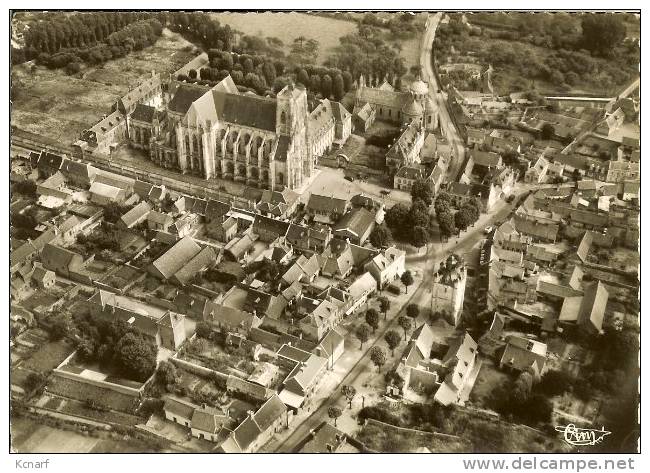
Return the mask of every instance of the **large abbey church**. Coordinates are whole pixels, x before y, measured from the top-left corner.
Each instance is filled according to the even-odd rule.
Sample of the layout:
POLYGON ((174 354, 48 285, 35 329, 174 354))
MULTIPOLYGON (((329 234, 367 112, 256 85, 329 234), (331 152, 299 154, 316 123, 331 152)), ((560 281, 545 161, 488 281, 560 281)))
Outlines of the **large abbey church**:
MULTIPOLYGON (((411 83, 405 91, 397 90, 389 83, 385 81, 377 87, 368 86, 362 76, 356 92, 354 112, 358 117, 361 113, 365 117, 371 116, 377 119, 385 120, 403 126, 409 125, 415 121, 427 131, 432 133, 438 126, 438 112, 437 107, 429 95, 428 85, 419 78, 411 83), (370 109, 372 114, 364 113, 364 109, 370 109)), ((369 125, 366 125, 362 128, 367 129, 369 125)))
POLYGON ((238 181, 251 186, 271 189, 298 188, 313 174, 314 160, 307 142, 308 110, 306 90, 289 84, 272 99, 239 92, 229 76, 212 88, 170 82, 169 101, 164 112, 156 111, 146 105, 138 105, 129 120, 129 135, 133 144, 149 150, 150 158, 160 166, 198 175, 206 179, 219 178, 238 181))

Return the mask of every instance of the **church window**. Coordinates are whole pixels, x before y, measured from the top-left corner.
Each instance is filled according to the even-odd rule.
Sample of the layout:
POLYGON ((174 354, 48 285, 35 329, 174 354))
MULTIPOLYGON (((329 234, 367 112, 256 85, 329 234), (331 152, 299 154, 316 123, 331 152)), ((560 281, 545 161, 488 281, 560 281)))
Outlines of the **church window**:
POLYGON ((194 154, 199 155, 197 156, 202 156, 202 146, 200 146, 200 142, 196 135, 193 138, 193 148, 194 154))
POLYGON ((286 116, 286 114, 284 110, 281 114, 280 119, 280 123, 283 125, 285 125, 287 121, 286 116))

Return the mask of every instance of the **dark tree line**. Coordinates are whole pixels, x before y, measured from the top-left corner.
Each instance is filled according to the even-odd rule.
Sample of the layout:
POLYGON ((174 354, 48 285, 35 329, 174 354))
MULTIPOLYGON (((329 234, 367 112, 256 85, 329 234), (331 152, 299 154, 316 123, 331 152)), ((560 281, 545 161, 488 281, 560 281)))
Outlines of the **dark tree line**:
POLYGON ((25 34, 26 52, 28 58, 34 57, 41 53, 53 54, 62 49, 83 48, 105 40, 112 34, 132 23, 148 18, 151 14, 140 12, 100 12, 96 13, 78 13, 73 15, 57 14, 48 13, 32 24, 25 34))
POLYGON ((177 79, 212 86, 229 75, 238 86, 253 90, 259 94, 265 94, 276 93, 291 81, 301 84, 310 92, 315 95, 319 94, 326 98, 333 98, 339 102, 352 87, 353 83, 352 74, 348 71, 310 65, 288 69, 284 61, 258 54, 243 54, 212 48, 208 50, 209 65, 198 71, 190 71, 188 76, 181 75, 177 79))
MULTIPOLYGON (((100 41, 95 41, 91 43, 81 43, 77 41, 70 41, 58 43, 54 54, 48 51, 54 48, 49 47, 37 53, 35 57, 38 63, 52 69, 65 67, 69 73, 79 72, 81 63, 99 64, 112 59, 123 57, 135 50, 140 50, 154 44, 162 33, 162 24, 154 18, 148 18, 129 23, 109 34, 100 41), (63 48, 57 47, 65 43, 63 48), (70 43, 75 46, 67 47, 70 43)), ((29 53, 23 53, 22 59, 30 59, 29 53)), ((26 49, 35 53, 37 49, 26 49)), ((16 63, 18 59, 11 58, 16 63)))
POLYGON ((234 33, 229 25, 222 25, 207 13, 197 12, 190 13, 184 12, 165 13, 164 19, 166 24, 170 30, 180 33, 190 41, 197 42, 203 45, 206 49, 215 48, 219 50, 232 51, 234 43, 234 33))

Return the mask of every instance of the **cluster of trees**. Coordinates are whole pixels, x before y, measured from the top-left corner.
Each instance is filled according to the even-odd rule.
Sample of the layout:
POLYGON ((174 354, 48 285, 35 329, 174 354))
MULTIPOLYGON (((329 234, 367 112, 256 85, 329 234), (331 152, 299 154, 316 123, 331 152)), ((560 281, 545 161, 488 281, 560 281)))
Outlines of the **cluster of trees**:
POLYGON ((52 54, 45 51, 40 52, 36 57, 38 63, 52 69, 65 67, 69 74, 75 73, 80 71, 82 63, 99 64, 109 60, 123 57, 135 50, 140 50, 155 43, 162 33, 163 28, 160 22, 154 18, 150 18, 130 23, 107 36, 103 42, 97 42, 86 47, 77 47, 61 49, 52 54))
POLYGON ((264 259, 260 261, 255 261, 251 263, 244 269, 247 274, 251 274, 255 273, 255 278, 261 281, 268 282, 273 282, 280 276, 284 269, 281 265, 274 261, 264 259))
POLYGON ((391 33, 394 38, 407 38, 412 37, 418 33, 422 29, 415 20, 415 16, 410 13, 403 13, 390 15, 390 19, 383 19, 376 14, 372 13, 366 13, 363 17, 360 22, 361 25, 379 28, 387 28, 391 33))
POLYGON ((86 247, 87 251, 94 253, 99 253, 105 250, 115 251, 119 251, 120 247, 118 242, 106 228, 102 228, 100 231, 96 231, 88 235, 80 234, 77 237, 77 243, 86 247))
POLYGON ((190 71, 189 77, 180 76, 178 80, 184 80, 211 85, 230 75, 236 85, 248 87, 260 94, 276 93, 292 80, 303 85, 312 95, 319 95, 325 98, 333 98, 338 101, 352 88, 353 80, 351 73, 337 69, 310 65, 300 65, 293 69, 289 68, 286 61, 274 59, 266 55, 260 54, 240 54, 233 52, 219 50, 213 48, 208 51, 210 66, 203 68, 199 71, 190 71))
MULTIPOLYGON (((404 206, 393 206, 385 216, 389 226, 400 232, 395 234, 405 237, 415 246, 420 247, 427 244, 433 231, 434 221, 429 213, 427 208, 434 202, 434 191, 431 183, 425 180, 419 180, 412 186, 411 195, 414 202, 408 212, 404 206)), ((466 229, 477 221, 481 212, 481 202, 475 198, 464 203, 454 215, 452 211, 452 199, 447 193, 441 192, 435 201, 435 207, 436 219, 442 235, 445 239, 466 229)))
POLYGON ((25 34, 25 47, 21 50, 13 50, 14 54, 23 55, 23 60, 29 60, 43 53, 51 55, 63 49, 82 49, 100 42, 104 42, 109 36, 130 24, 150 17, 151 14, 143 12, 94 12, 70 14, 49 12, 38 17, 38 21, 33 22, 25 34))
POLYGON ((493 406, 495 410, 506 417, 528 424, 546 423, 551 420, 553 409, 553 405, 547 396, 539 392, 533 391, 533 376, 529 373, 523 371, 514 382, 508 383, 496 389, 493 393, 493 406))
POLYGON ((384 77, 388 75, 400 77, 408 71, 403 60, 399 54, 398 45, 388 43, 379 29, 371 26, 360 24, 357 32, 340 37, 340 45, 335 48, 334 52, 325 62, 325 66, 337 68, 341 70, 350 71, 353 77, 365 76, 384 77))
POLYGON ((113 202, 104 206, 104 221, 110 223, 114 224, 118 222, 123 215, 130 210, 131 210, 132 206, 124 206, 113 202))
POLYGON ((48 317, 46 322, 49 327, 49 336, 51 340, 56 341, 60 340, 69 335, 72 327, 71 319, 70 319, 69 315, 63 312, 55 312, 48 317))
POLYGON ((229 25, 222 25, 208 13, 198 12, 180 12, 166 12, 161 14, 165 23, 169 29, 182 35, 190 41, 202 44, 206 49, 215 48, 219 50, 232 51, 234 44, 234 32, 229 25))
MULTIPOLYGON (((453 15, 449 25, 441 25, 436 36, 436 52, 441 57, 450 53, 452 49, 461 54, 471 51, 475 52, 480 63, 493 65, 496 70, 492 81, 498 87, 502 80, 508 80, 514 76, 519 76, 528 83, 521 90, 531 87, 535 80, 543 80, 561 89, 567 89, 573 86, 587 84, 601 88, 605 91, 629 82, 638 73, 639 47, 635 42, 625 40, 625 26, 621 15, 585 14, 579 18, 575 15, 521 13, 512 24, 498 26, 499 30, 485 29, 472 29, 461 21, 459 17, 453 15), (546 50, 540 55, 540 47, 546 50)), ((484 13, 485 17, 500 20, 500 14, 484 13)), ((483 18, 479 24, 489 21, 483 18)))
POLYGON ((314 66, 307 66, 295 68, 296 82, 301 83, 309 91, 314 94, 320 95, 324 98, 333 98, 339 102, 343 97, 352 87, 353 80, 350 72, 336 69, 314 66))
POLYGON ((419 248, 426 245, 430 241, 431 237, 434 233, 434 221, 429 212, 429 206, 433 203, 434 195, 434 189, 431 183, 426 180, 418 180, 414 184, 411 190, 412 204, 409 208, 402 204, 398 204, 392 207, 386 212, 385 221, 389 231, 398 238, 407 241, 415 246, 419 248))
POLYGON ((238 54, 232 52, 213 49, 208 50, 209 66, 203 68, 199 71, 191 69, 188 76, 181 75, 177 78, 182 81, 195 82, 202 85, 213 85, 230 75, 238 88, 252 90, 259 94, 270 94, 278 76, 284 74, 284 64, 261 55, 238 54))
POLYGON ((325 67, 313 65, 317 57, 319 45, 317 41, 300 36, 295 39, 291 47, 291 53, 285 58, 282 52, 283 41, 273 37, 263 38, 244 36, 237 45, 233 45, 232 32, 227 25, 222 28, 218 22, 201 13, 193 14, 179 13, 166 18, 171 29, 189 35, 190 39, 200 42, 209 50, 210 66, 178 79, 211 85, 230 74, 236 85, 246 87, 261 94, 277 92, 292 80, 303 85, 311 94, 339 100, 353 87, 354 78, 362 74, 382 77, 389 75, 399 77, 406 72, 403 59, 399 57, 399 51, 384 41, 375 27, 360 25, 359 32, 341 38, 341 44, 336 51, 325 63, 325 67), (201 25, 204 34, 196 34, 197 25, 201 25), (193 25, 195 30, 191 35, 188 29, 193 25))
MULTIPOLYGON (((493 393, 494 409, 501 413, 528 423, 549 422, 552 410, 552 405, 549 399, 570 392, 582 400, 591 399, 596 391, 615 396, 625 393, 626 381, 638 371, 637 359, 639 346, 637 332, 631 328, 619 330, 609 327, 603 335, 583 339, 581 344, 592 348, 597 355, 595 359, 581 371, 580 376, 575 376, 565 371, 557 370, 549 370, 542 377, 539 383, 533 386, 533 377, 528 373, 522 373, 511 386, 507 386, 493 393)), ((634 406, 632 410, 623 414, 634 418, 634 406)))
POLYGON ((75 321, 79 336, 77 351, 78 355, 84 360, 98 363, 102 366, 112 370, 117 370, 121 376, 139 381, 144 381, 152 375, 156 367, 157 346, 150 340, 146 338, 132 327, 124 322, 119 320, 108 321, 88 314, 79 314, 75 321))
POLYGON ((210 268, 204 273, 203 277, 206 281, 233 285, 242 281, 245 277, 245 272, 239 263, 223 261, 215 268, 210 268))
POLYGON ((318 51, 320 45, 318 41, 312 38, 307 38, 302 35, 294 39, 291 48, 291 52, 289 57, 289 61, 294 64, 314 64, 318 56, 318 51))
POLYGON ((597 354, 596 359, 581 372, 581 377, 576 379, 567 378, 564 383, 566 390, 572 390, 578 397, 585 398, 592 395, 595 390, 610 394, 615 394, 625 386, 626 379, 631 379, 638 368, 637 357, 639 345, 638 340, 638 335, 633 328, 626 328, 619 330, 612 328, 607 328, 602 336, 587 341, 597 354))
POLYGON ((372 245, 377 248, 384 248, 389 246, 393 242, 393 238, 391 230, 385 222, 383 222, 375 226, 369 237, 369 239, 372 245))
POLYGON ((13 213, 11 216, 11 226, 20 229, 31 231, 35 228, 38 223, 36 216, 36 212, 30 209, 22 213, 13 213))
MULTIPOLYGON (((582 15, 567 13, 536 14, 526 13, 501 14, 497 13, 480 13, 473 16, 472 23, 490 28, 484 31, 483 34, 495 38, 525 42, 541 47, 557 50, 565 49, 574 50, 583 49, 599 56, 608 57, 623 43, 626 37, 626 27, 624 21, 628 15, 618 14, 586 13, 582 15)), ((453 28, 457 31, 467 27, 454 20, 453 28)), ((637 18, 632 15, 628 19, 639 22, 637 18)))
POLYGON ((36 197, 36 189, 37 187, 35 182, 31 179, 27 179, 22 181, 13 183, 11 187, 11 191, 31 197, 36 197))
POLYGON ((467 229, 477 221, 481 212, 481 203, 477 198, 473 198, 462 204, 455 214, 452 211, 452 200, 448 193, 443 192, 438 195, 434 204, 434 208, 438 225, 442 236, 447 238, 467 229))
POLYGON ((420 199, 414 200, 409 208, 402 204, 397 204, 386 211, 385 221, 395 238, 406 241, 419 248, 426 245, 429 241, 435 230, 434 225, 434 221, 429 212, 428 205, 420 199))
POLYGON ((263 38, 259 36, 243 35, 245 36, 240 37, 239 41, 233 48, 233 52, 240 54, 262 54, 266 56, 283 58, 284 54, 283 50, 284 44, 282 40, 276 37, 269 37, 263 38))

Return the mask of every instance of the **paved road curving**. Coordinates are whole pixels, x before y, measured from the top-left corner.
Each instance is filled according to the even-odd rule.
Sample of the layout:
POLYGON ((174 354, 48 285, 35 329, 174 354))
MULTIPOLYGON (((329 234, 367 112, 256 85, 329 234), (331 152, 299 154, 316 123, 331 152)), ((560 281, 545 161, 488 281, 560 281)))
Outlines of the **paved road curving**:
POLYGON ((453 160, 449 167, 447 174, 447 182, 456 180, 465 158, 465 145, 451 119, 450 114, 446 100, 444 96, 440 91, 442 90, 437 80, 432 67, 433 49, 433 45, 437 28, 442 17, 442 13, 439 12, 434 15, 430 16, 427 23, 427 28, 424 34, 420 51, 420 60, 422 79, 429 84, 429 94, 438 107, 439 113, 440 128, 452 147, 453 151, 453 160))

